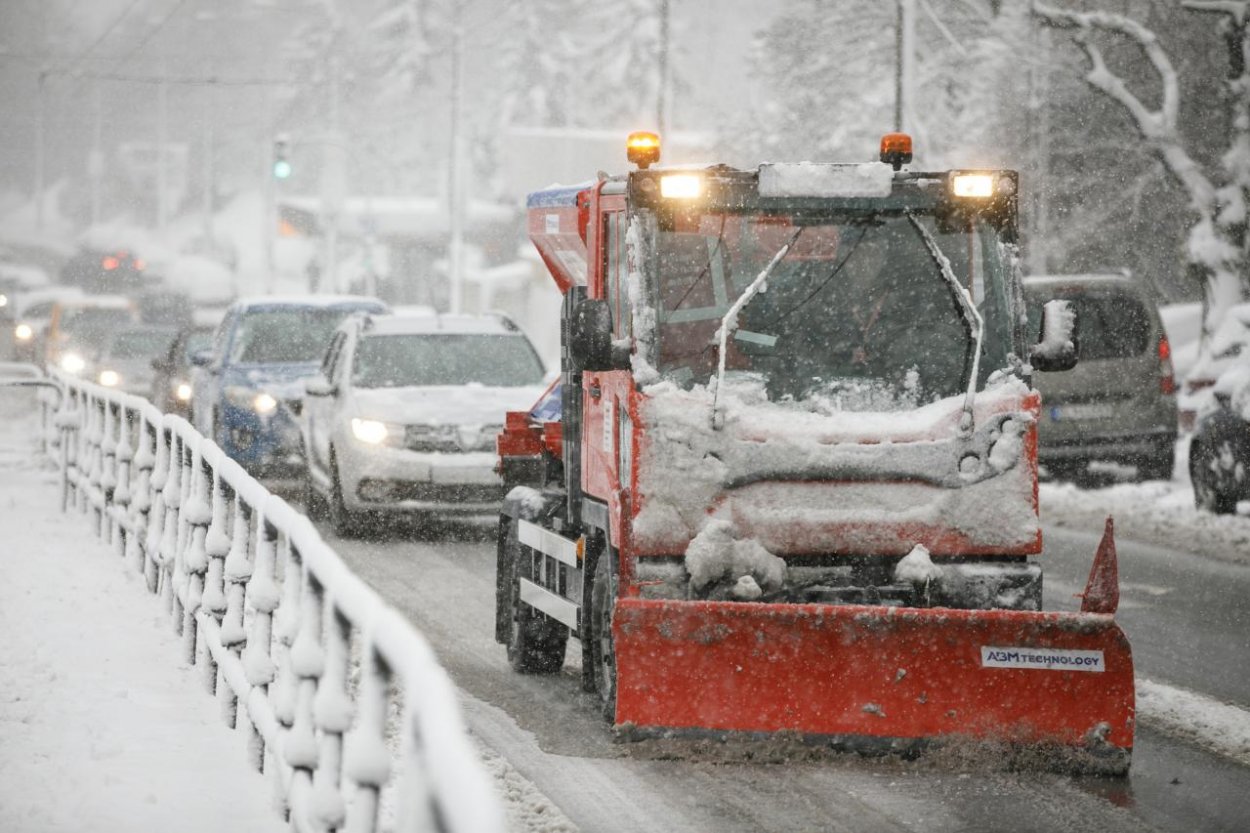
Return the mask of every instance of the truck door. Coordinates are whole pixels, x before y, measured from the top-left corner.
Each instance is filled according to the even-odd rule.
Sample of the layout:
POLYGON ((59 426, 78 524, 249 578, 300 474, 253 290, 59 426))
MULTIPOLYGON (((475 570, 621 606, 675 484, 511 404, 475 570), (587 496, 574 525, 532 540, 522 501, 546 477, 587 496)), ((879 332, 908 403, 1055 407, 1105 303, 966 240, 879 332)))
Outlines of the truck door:
MULTIPOLYGON (((603 372, 588 372, 584 375, 583 472, 583 487, 586 493, 612 505, 613 498, 625 484, 620 483, 621 444, 630 445, 631 437, 622 435, 621 424, 629 425, 627 418, 633 383, 631 370, 614 370, 603 372)), ((598 231, 599 255, 599 287, 592 286, 595 296, 607 299, 612 315, 614 340, 629 339, 632 335, 631 310, 628 293, 628 272, 625 255, 626 214, 623 200, 612 200, 620 210, 605 210, 598 231)))

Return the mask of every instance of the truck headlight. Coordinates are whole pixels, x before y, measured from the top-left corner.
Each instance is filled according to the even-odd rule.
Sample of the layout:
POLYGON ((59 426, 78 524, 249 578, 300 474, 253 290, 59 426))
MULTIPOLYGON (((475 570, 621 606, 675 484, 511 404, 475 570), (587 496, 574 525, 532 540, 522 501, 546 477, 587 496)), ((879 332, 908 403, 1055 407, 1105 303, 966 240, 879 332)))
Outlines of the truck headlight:
POLYGON ((1016 185, 1015 181, 1011 176, 982 172, 955 172, 950 175, 949 186, 951 195, 956 198, 985 199, 996 197, 1000 198, 1009 197, 1015 193, 1016 185))
POLYGON ((80 373, 85 369, 86 363, 84 359, 79 355, 75 353, 66 353, 61 357, 60 364, 61 369, 67 373, 76 375, 80 373))
POLYGON ((361 442, 372 445, 387 444, 393 445, 402 440, 404 433, 404 426, 370 419, 352 418, 350 423, 353 436, 361 442))
POLYGON ((15 327, 14 334, 15 338, 19 341, 28 341, 32 339, 34 334, 33 328, 28 324, 24 323, 20 323, 15 327))
POLYGON ((661 177, 660 186, 661 196, 665 198, 686 199, 698 198, 702 191, 702 182, 699 176, 691 174, 668 174, 661 177))
POLYGON ((119 385, 121 380, 119 375, 116 371, 110 370, 104 370, 99 373, 98 380, 99 384, 106 387, 115 387, 119 385))
POLYGON ((192 395, 192 386, 186 382, 177 382, 174 387, 174 395, 177 400, 183 402, 190 402, 192 395))

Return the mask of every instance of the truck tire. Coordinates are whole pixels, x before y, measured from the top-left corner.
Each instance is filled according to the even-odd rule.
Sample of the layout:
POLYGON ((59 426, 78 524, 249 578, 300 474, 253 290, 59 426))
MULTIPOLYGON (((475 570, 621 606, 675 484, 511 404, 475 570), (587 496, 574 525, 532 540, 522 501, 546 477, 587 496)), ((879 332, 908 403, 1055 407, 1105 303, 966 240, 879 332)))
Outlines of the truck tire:
POLYGON ((591 617, 591 651, 593 659, 594 677, 603 715, 611 723, 615 724, 617 684, 612 626, 612 618, 617 591, 616 554, 609 548, 596 561, 592 582, 591 617))
POLYGON ((519 673, 536 674, 555 674, 562 670, 569 632, 567 627, 520 600, 520 578, 531 578, 531 562, 529 554, 516 538, 515 524, 509 524, 505 556, 510 565, 510 627, 507 645, 507 655, 510 666, 519 673))

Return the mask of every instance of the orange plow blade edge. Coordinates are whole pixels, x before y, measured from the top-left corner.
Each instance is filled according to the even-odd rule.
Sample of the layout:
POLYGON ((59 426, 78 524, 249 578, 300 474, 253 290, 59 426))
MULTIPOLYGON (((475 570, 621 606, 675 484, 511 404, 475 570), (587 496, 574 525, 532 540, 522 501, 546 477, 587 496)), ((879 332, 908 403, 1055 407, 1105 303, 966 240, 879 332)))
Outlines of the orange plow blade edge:
POLYGON ((680 601, 628 598, 618 600, 613 619, 617 673, 617 726, 641 736, 713 732, 764 734, 787 732, 854 748, 896 748, 969 739, 1055 747, 1080 754, 1062 767, 1112 772, 1127 771, 1134 736, 1134 678, 1130 645, 1111 614, 900 608, 842 605, 680 601))

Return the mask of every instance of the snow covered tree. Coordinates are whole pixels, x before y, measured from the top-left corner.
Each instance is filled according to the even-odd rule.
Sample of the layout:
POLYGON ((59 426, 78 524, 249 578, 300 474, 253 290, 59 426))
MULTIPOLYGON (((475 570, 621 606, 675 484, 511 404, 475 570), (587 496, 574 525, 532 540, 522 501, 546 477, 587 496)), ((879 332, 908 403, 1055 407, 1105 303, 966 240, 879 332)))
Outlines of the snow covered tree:
POLYGON ((1088 59, 1087 83, 1121 105, 1128 112, 1144 142, 1185 190, 1195 219, 1188 233, 1186 255, 1192 271, 1203 283, 1207 311, 1203 331, 1209 335, 1229 305, 1250 297, 1250 257, 1246 210, 1250 195, 1250 19, 1250 0, 1184 0, 1183 8, 1215 17, 1228 52, 1228 75, 1224 100, 1228 110, 1229 137, 1226 150, 1215 165, 1205 165, 1192 154, 1180 130, 1180 85, 1175 65, 1154 31, 1127 15, 1104 11, 1071 11, 1036 1, 1032 12, 1050 26, 1074 31, 1074 38, 1088 59), (1153 108, 1121 76, 1108 67, 1099 39, 1125 40, 1136 47, 1155 73, 1161 90, 1157 107, 1153 108))
MULTIPOLYGON (((818 158, 848 160, 874 158, 880 135, 894 127, 897 4, 858 0, 830 4, 821 0, 791 0, 757 39, 754 61, 764 82, 763 101, 751 111, 745 133, 759 158, 818 158)), ((1010 128, 1015 122, 1004 115, 1018 96, 1020 50, 1027 39, 1023 16, 1016 7, 972 0, 960 4, 943 4, 938 12, 931 3, 917 3, 914 96, 906 120, 916 140, 917 158, 925 164, 998 164, 1013 160, 1021 137, 1010 128)))

